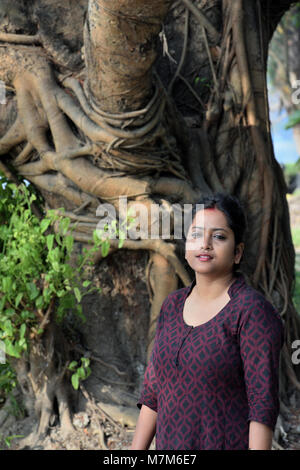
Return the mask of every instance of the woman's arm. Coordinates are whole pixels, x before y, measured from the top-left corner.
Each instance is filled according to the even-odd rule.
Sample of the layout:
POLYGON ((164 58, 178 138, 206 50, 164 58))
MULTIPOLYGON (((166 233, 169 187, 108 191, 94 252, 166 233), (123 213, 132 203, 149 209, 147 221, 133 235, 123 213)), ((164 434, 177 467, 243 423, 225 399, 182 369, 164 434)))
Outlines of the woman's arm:
POLYGON ((249 432, 249 449, 254 450, 271 450, 272 442, 273 432, 271 428, 259 422, 254 421, 250 421, 249 432))
POLYGON ((148 450, 155 434, 157 413, 146 405, 142 405, 137 423, 135 432, 133 440, 131 445, 130 450, 148 450))
POLYGON ((241 322, 238 334, 248 403, 249 437, 248 448, 266 450, 271 448, 272 442, 272 432, 274 432, 280 408, 279 395, 279 365, 280 353, 284 340, 284 325, 278 312, 265 298, 259 297, 253 300, 249 298, 249 305, 241 322))

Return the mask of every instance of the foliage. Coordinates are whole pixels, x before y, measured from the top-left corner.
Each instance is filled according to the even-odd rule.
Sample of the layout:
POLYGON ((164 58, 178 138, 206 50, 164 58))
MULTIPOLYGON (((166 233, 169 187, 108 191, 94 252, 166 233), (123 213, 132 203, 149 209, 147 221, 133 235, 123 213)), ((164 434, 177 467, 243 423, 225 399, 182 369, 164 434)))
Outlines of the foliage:
POLYGON ((87 357, 82 357, 81 360, 81 365, 79 366, 77 361, 72 361, 69 366, 68 368, 69 370, 74 372, 72 376, 71 377, 71 381, 74 388, 76 391, 79 387, 80 381, 88 378, 91 372, 91 370, 89 366, 90 364, 90 359, 86 358, 87 357))
MULTIPOLYGON (((289 186, 290 186, 292 182, 295 177, 300 171, 300 158, 294 163, 288 163, 284 165, 283 172, 285 181, 288 187, 289 186)), ((297 193, 297 188, 293 193, 294 197, 297 193)))
POLYGON ((300 159, 299 159, 294 163, 289 163, 285 164, 284 171, 285 175, 288 176, 294 175, 298 173, 300 170, 300 159))
POLYGON ((300 123, 300 110, 296 110, 290 115, 287 123, 285 127, 285 129, 288 129, 293 127, 300 123))
MULTIPOLYGON (((101 249, 103 257, 108 254, 109 246, 109 240, 100 238, 103 233, 95 230, 93 236, 90 249, 84 249, 82 254, 71 264, 71 256, 73 252, 74 242, 72 231, 76 228, 76 224, 70 227, 70 218, 64 216, 63 207, 59 211, 49 210, 41 221, 32 213, 31 206, 37 199, 37 195, 23 183, 18 186, 9 182, 6 178, 0 178, 0 339, 5 343, 6 355, 18 358, 29 349, 30 340, 39 338, 48 322, 53 319, 51 310, 55 310, 55 318, 59 323, 69 311, 78 315, 84 320, 80 303, 82 299, 82 286, 85 290, 84 295, 96 290, 101 292, 101 288, 91 287, 91 282, 87 280, 82 281, 87 265, 91 264, 94 253, 101 249), (53 233, 54 223, 58 229, 53 233)), ((124 237, 119 229, 120 236, 119 247, 123 245, 124 237)))
POLYGON ((5 364, 0 364, 0 390, 6 397, 11 392, 16 385, 16 376, 13 370, 10 365, 7 363, 5 364))
POLYGON ((298 32, 300 21, 300 3, 296 2, 286 13, 282 18, 272 38, 270 45, 268 61, 268 78, 271 85, 272 86, 283 91, 283 88, 289 83, 288 71, 290 67, 288 51, 289 43, 290 38, 298 32))

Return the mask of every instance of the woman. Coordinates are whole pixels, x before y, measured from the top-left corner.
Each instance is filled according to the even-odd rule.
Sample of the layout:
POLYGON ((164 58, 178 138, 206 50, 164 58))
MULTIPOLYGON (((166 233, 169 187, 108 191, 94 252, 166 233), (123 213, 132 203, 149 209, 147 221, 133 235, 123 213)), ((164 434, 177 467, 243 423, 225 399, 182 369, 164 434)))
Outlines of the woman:
POLYGON ((278 312, 261 293, 246 283, 244 275, 237 271, 244 249, 243 237, 246 227, 245 215, 239 201, 233 196, 218 193, 204 198, 194 208, 186 242, 186 260, 195 272, 195 278, 190 285, 170 293, 163 303, 158 320, 154 345, 150 361, 146 369, 139 402, 140 413, 131 449, 148 449, 156 433, 156 450, 184 450, 225 449, 230 450, 257 449, 266 450, 271 449, 273 433, 279 411, 278 384, 279 358, 284 337, 282 321, 278 312))

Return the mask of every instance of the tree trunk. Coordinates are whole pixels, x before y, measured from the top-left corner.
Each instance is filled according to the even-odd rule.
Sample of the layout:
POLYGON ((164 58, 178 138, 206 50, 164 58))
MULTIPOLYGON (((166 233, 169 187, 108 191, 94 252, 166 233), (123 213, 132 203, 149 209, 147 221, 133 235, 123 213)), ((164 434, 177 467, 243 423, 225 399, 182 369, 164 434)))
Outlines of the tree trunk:
MULTIPOLYGON (((21 30, 25 34, 34 34, 31 46, 27 36, 22 38, 26 45, 4 45, 1 49, 0 76, 16 91, 9 100, 2 123, 0 150, 4 162, 37 187, 44 197, 47 207, 55 208, 64 207, 73 222, 77 222, 75 234, 78 252, 87 245, 98 222, 96 211, 100 204, 111 203, 120 219, 127 215, 119 204, 119 197, 127 197, 127 208, 149 208, 154 203, 159 204, 164 215, 171 214, 171 222, 175 220, 174 204, 195 203, 204 192, 224 190, 239 197, 245 205, 249 226, 244 257, 241 268, 251 284, 262 292, 280 311, 286 323, 286 340, 282 370, 282 400, 292 387, 299 389, 299 374, 291 364, 292 342, 299 337, 299 318, 292 302, 295 255, 291 237, 285 184, 282 171, 274 156, 270 132, 266 82, 266 64, 269 39, 280 18, 291 2, 276 2, 274 9, 268 10, 269 2, 248 2, 241 0, 168 2, 161 0, 151 2, 89 0, 84 29, 84 64, 78 61, 68 28, 65 38, 61 5, 53 0, 30 12, 43 27, 43 36, 30 23, 21 30), (48 36, 47 20, 55 14, 59 19, 55 30, 48 36)), ((112 240, 108 257, 95 256, 94 282, 99 282, 104 289, 99 297, 89 296, 83 303, 88 322, 81 327, 81 345, 92 351, 94 359, 90 386, 96 395, 134 406, 152 346, 157 317, 162 303, 168 293, 191 282, 192 274, 184 260, 183 241, 172 238, 155 240, 147 238, 148 229, 136 240, 127 239, 120 251, 116 240, 112 240)), ((80 2, 81 16, 75 2, 71 2, 77 13, 76 30, 83 29, 84 2, 80 2)), ((2 35, 2 42, 16 41, 14 37, 2 35)), ((47 389, 46 377, 41 391, 47 389)))

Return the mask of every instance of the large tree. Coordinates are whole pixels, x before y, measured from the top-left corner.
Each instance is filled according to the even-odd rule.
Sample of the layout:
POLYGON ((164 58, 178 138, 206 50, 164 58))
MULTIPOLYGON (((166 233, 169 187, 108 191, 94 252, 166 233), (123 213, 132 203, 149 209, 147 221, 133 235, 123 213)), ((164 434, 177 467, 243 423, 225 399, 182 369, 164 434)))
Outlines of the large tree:
MULTIPOLYGON (((196 202, 203 193, 226 191, 239 197, 246 206, 248 222, 247 238, 241 267, 251 285, 258 289, 279 309, 287 327, 281 372, 282 400, 295 387, 299 390, 299 373, 291 362, 292 344, 300 332, 299 317, 292 302, 295 254, 291 238, 289 214, 286 198, 287 189, 281 169, 274 156, 270 130, 266 82, 266 67, 269 42, 278 23, 291 4, 290 0, 267 1, 225 0, 79 0, 42 0, 30 2, 0 0, 0 77, 7 85, 7 104, 1 107, 1 167, 8 177, 22 176, 39 190, 45 201, 45 208, 63 208, 76 226, 74 234, 79 250, 88 243, 98 222, 96 211, 100 204, 114 204, 118 216, 124 216, 118 198, 127 196, 127 207, 149 208, 154 202, 175 220, 174 206, 196 202)), ((80 346, 92 351, 95 358, 90 384, 109 383, 107 397, 117 402, 133 406, 152 347, 157 317, 162 303, 168 293, 191 282, 193 274, 185 263, 183 240, 175 237, 151 239, 141 232, 139 240, 126 239, 120 251, 116 240, 112 240, 108 257, 96 256, 94 277, 103 288, 102 295, 91 297, 83 305, 88 322, 80 328, 80 346)), ((32 386, 24 387, 31 365, 29 360, 19 370, 24 390, 33 392, 32 386)), ((46 432, 50 404, 49 399, 40 432, 46 432)), ((37 375, 34 379, 36 400, 43 391, 37 375)), ((53 393, 52 401, 61 399, 53 393)))

